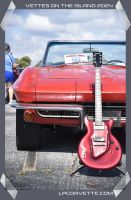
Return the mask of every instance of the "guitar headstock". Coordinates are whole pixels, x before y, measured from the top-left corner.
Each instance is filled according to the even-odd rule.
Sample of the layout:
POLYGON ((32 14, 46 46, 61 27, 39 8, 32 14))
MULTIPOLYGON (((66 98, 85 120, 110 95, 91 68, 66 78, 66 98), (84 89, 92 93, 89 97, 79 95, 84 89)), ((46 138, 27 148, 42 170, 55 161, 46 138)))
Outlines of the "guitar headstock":
POLYGON ((102 63, 102 52, 93 52, 93 64, 97 67, 101 67, 102 63))

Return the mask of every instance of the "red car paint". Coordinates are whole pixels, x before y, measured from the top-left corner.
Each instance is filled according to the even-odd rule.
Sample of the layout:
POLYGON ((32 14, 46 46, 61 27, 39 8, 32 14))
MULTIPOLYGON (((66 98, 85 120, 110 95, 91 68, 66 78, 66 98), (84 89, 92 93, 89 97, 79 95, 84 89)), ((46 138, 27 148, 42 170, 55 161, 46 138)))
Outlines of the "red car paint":
MULTIPOLYGON (((16 96, 18 102, 28 103, 32 103, 32 102, 36 103, 40 102, 47 103, 83 103, 94 102, 94 91, 93 87, 95 79, 95 67, 92 65, 62 65, 55 68, 51 66, 37 67, 28 67, 22 72, 20 76, 14 84, 13 86, 14 92, 16 96)), ((101 67, 102 85, 102 97, 103 103, 125 103, 126 95, 126 68, 121 66, 116 66, 104 65, 101 67)), ((48 124, 53 124, 67 126, 79 126, 80 122, 79 119, 68 119, 46 118, 40 117, 37 113, 33 114, 35 117, 32 121, 33 123, 48 124)), ((121 120, 121 126, 125 126, 125 120, 121 120)))
MULTIPOLYGON (((21 74, 18 80, 14 83, 13 88, 18 102, 58 102, 69 103, 73 102, 77 103, 94 102, 94 93, 93 88, 95 73, 95 67, 92 65, 67 65, 69 66, 64 65, 64 66, 53 67, 51 66, 32 68, 34 67, 27 67, 21 74)), ((101 68, 102 88, 102 99, 103 103, 125 103, 126 95, 126 68, 121 66, 108 66, 103 65, 101 68)))

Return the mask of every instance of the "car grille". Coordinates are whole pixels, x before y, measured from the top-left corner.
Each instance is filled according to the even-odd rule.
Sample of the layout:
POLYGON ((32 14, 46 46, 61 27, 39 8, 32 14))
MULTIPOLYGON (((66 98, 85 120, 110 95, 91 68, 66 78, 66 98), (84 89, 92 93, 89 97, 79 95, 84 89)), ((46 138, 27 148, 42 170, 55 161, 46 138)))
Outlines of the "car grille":
POLYGON ((49 117, 56 118, 79 118, 80 116, 79 112, 73 111, 56 111, 58 110, 54 111, 47 111, 49 110, 45 111, 40 110, 36 112, 38 113, 38 114, 43 117, 47 117, 51 118, 49 117))
MULTIPOLYGON (((125 105, 103 105, 102 108, 103 117, 107 117, 107 116, 111 117, 115 117, 119 115, 122 117, 126 117, 126 110, 125 105)), ((95 114, 95 106, 93 105, 86 105, 84 108, 85 114, 86 112, 88 116, 93 116, 94 118, 95 114)))
MULTIPOLYGON (((56 111, 58 110, 37 110, 37 112, 41 117, 45 117, 50 118, 50 117, 55 118, 78 118, 80 117, 80 113, 76 111, 72 111, 64 110, 65 111, 60 110, 56 111)), ((111 105, 104 104, 102 108, 103 113, 103 117, 112 118, 110 117, 114 118, 123 117, 125 118, 126 116, 126 112, 125 105, 121 104, 116 104, 118 105, 109 104, 111 105)), ((82 105, 84 110, 84 114, 88 116, 90 119, 94 119, 95 115, 95 108, 94 104, 91 103, 91 104, 82 105)))

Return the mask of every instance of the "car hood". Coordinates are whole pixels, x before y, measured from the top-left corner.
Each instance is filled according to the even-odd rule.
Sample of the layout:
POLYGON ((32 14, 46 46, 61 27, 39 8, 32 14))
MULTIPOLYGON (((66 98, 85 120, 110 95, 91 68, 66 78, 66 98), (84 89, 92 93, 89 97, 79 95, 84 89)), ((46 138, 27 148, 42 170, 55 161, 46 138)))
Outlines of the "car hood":
MULTIPOLYGON (((33 67, 29 67, 24 70, 13 86, 14 92, 18 101, 23 102, 64 102, 68 103, 75 102, 94 102, 94 96, 95 74, 95 66, 91 65, 62 65, 54 67, 53 66, 33 67)), ((126 93, 126 72, 125 67, 104 65, 101 68, 101 72, 102 94, 102 101, 108 103, 112 102, 113 103, 118 103, 120 102, 125 103, 126 93)))
POLYGON ((61 65, 63 66, 53 67, 49 67, 48 71, 49 75, 49 78, 54 79, 80 79, 87 78, 87 75, 93 76, 94 72, 94 66, 87 66, 71 65, 61 65))
MULTIPOLYGON (((62 66, 53 67, 41 68, 38 75, 39 79, 37 80, 36 87, 36 100, 39 101, 43 101, 43 99, 48 102, 48 101, 65 102, 73 102, 94 101, 94 95, 93 86, 95 83, 95 66, 93 65, 60 65, 62 66), (46 73, 43 73, 43 70, 46 71, 46 73)), ((125 96, 120 97, 122 96, 121 95, 125 94, 125 68, 118 66, 104 66, 104 64, 101 68, 102 89, 103 91, 102 92, 107 94, 106 96, 110 95, 114 93, 113 101, 117 101, 121 99, 124 100, 125 96), (115 93, 120 94, 115 97, 115 93)))
MULTIPOLYGON (((93 65, 61 65, 63 66, 53 67, 49 67, 48 70, 48 78, 51 79, 86 79, 91 80, 92 78, 94 82, 95 76, 95 66, 93 65)), ((114 66, 104 65, 101 68, 101 76, 102 80, 104 79, 109 80, 113 80, 111 81, 118 79, 118 81, 124 78, 125 80, 125 67, 118 66, 114 66)))

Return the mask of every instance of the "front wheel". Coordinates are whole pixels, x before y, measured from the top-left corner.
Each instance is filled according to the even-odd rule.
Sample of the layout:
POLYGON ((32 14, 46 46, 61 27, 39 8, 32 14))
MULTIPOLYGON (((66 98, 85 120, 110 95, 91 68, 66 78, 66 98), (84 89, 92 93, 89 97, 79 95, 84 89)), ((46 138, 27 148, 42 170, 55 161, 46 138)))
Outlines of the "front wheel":
POLYGON ((18 150, 35 151, 39 149, 40 145, 40 125, 38 124, 33 123, 29 123, 25 122, 23 118, 24 110, 17 109, 16 112, 16 142, 17 150, 18 150))

